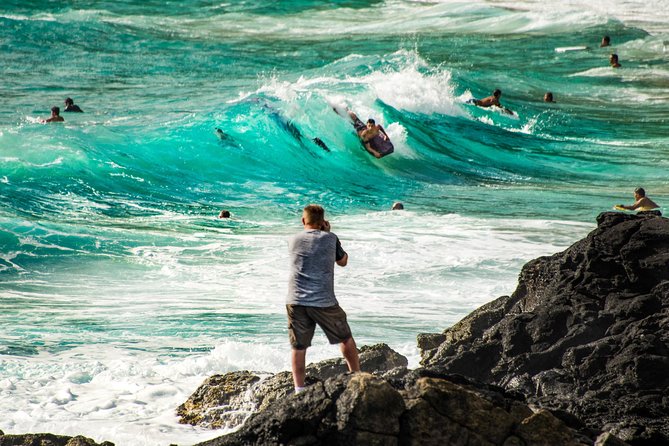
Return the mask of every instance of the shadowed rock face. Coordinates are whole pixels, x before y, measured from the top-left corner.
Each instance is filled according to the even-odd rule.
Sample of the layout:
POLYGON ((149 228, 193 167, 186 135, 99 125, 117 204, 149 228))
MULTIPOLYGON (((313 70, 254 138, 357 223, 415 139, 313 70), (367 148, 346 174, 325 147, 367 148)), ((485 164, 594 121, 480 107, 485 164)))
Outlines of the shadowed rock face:
POLYGON ((532 402, 545 407, 565 410, 581 418, 591 427, 609 430, 632 444, 669 445, 669 220, 656 216, 607 212, 599 215, 597 229, 562 253, 534 260, 523 266, 516 292, 484 305, 443 333, 420 335, 418 340, 424 367, 434 367, 521 392, 532 402))
POLYGON ((355 446, 442 446, 446 445, 497 446, 527 445, 542 446, 593 444, 593 440, 584 437, 547 411, 532 412, 526 405, 490 390, 481 392, 474 386, 457 384, 434 373, 423 376, 419 373, 411 373, 402 379, 403 387, 397 389, 388 381, 369 373, 339 375, 308 387, 305 392, 273 402, 267 409, 252 416, 238 432, 201 443, 197 446, 285 445, 320 446, 340 445, 355 446))

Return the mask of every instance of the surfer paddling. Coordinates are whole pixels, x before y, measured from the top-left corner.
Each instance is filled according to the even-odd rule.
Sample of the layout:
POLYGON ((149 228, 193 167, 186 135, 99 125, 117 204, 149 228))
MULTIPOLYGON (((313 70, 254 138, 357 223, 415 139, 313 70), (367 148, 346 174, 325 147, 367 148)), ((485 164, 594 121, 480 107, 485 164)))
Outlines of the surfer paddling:
POLYGON ((509 114, 513 114, 513 111, 505 107, 500 104, 499 99, 501 97, 502 93, 500 89, 495 89, 492 94, 492 95, 482 99, 472 99, 471 101, 474 105, 485 108, 493 106, 496 106, 502 109, 505 113, 509 114))

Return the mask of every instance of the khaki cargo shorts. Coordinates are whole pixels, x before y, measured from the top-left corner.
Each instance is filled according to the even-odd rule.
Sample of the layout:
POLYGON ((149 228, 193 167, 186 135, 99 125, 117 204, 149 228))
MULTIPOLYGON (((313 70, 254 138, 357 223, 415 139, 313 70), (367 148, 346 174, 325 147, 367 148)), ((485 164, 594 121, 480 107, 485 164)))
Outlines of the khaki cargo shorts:
POLYGON ((294 349, 301 350, 305 349, 310 346, 314 333, 316 324, 318 324, 327 336, 328 340, 331 344, 337 344, 343 342, 352 337, 351 331, 346 318, 346 314, 342 308, 338 305, 327 307, 315 307, 296 305, 286 305, 288 320, 289 337, 291 345, 294 349))

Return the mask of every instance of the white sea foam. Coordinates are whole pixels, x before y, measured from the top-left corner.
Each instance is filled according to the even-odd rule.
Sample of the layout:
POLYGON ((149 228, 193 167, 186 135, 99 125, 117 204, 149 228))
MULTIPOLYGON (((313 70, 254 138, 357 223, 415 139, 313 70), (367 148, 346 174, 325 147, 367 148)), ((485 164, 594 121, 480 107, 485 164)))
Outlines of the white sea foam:
MULTIPOLYGON (((293 82, 278 79, 272 76, 265 80, 256 93, 268 94, 287 102, 292 102, 299 99, 306 100, 314 93, 320 94, 331 104, 337 105, 342 109, 348 106, 366 116, 374 116, 372 105, 376 98, 397 109, 426 114, 464 115, 462 111, 456 103, 450 72, 442 67, 433 68, 414 50, 400 50, 382 58, 383 64, 381 69, 356 77, 319 76, 312 78, 303 76, 293 82)), ((352 57, 348 56, 332 65, 352 62, 352 57)), ((371 62, 364 58, 357 61, 361 66, 371 62)))
POLYGON ((461 0, 420 1, 389 0, 382 3, 355 10, 344 8, 303 11, 285 15, 261 16, 251 12, 229 11, 224 6, 212 8, 209 15, 195 18, 178 15, 166 10, 162 15, 120 14, 104 10, 68 10, 63 12, 28 15, 3 13, 0 17, 20 21, 103 22, 140 29, 159 30, 169 29, 172 34, 187 38, 215 39, 219 40, 245 38, 286 38, 306 36, 312 39, 357 35, 373 36, 387 34, 389 29, 395 34, 420 32, 427 35, 433 32, 508 34, 531 32, 561 32, 581 30, 587 27, 606 24, 610 19, 619 20, 630 26, 638 26, 654 34, 666 33, 669 14, 665 0, 613 0, 603 3, 580 0, 564 0, 558 5, 539 0, 479 0, 466 2, 461 0), (350 20, 353 15, 366 18, 363 22, 350 20))

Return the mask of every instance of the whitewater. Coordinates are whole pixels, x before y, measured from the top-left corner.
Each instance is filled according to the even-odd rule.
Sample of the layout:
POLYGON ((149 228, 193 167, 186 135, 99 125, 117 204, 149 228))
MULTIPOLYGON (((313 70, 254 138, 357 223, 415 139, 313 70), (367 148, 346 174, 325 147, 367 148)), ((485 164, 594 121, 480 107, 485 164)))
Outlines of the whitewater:
MULTIPOLYGON (((348 266, 336 270, 335 289, 359 346, 385 342, 418 366, 417 334, 442 331, 482 304, 514 291, 521 266, 533 258, 561 251, 594 229, 596 215, 618 203, 631 204, 634 187, 642 186, 666 214, 669 201, 669 11, 666 1, 556 2, 360 0, 274 2, 189 0, 177 3, 93 0, 73 3, 6 1, 0 5, 0 82, 4 98, 0 121, 0 429, 6 433, 46 432, 85 436, 122 445, 191 445, 224 433, 179 424, 174 410, 210 375, 245 369, 271 373, 290 369, 284 301, 288 274, 287 239, 300 229, 301 208, 319 202, 350 257, 348 266), (332 109, 344 106, 385 126, 396 152, 378 161, 363 150, 352 126, 332 109), (496 87, 503 91, 501 102, 516 115, 466 104, 469 99, 488 96, 496 87), (39 122, 70 96, 85 113, 65 113, 62 125, 39 122), (612 51, 620 55, 621 69, 607 65, 612 51), (611 35, 612 47, 598 47, 603 35, 611 35), (546 90, 554 93, 556 103, 543 103, 546 90), (390 211, 394 201, 404 202, 405 211, 390 211), (559 52, 556 48, 584 46, 586 50, 559 52), (222 208, 231 211, 231 219, 216 218, 222 208)), ((340 356, 320 332, 306 358, 309 362, 340 356)))

